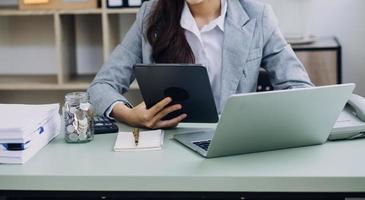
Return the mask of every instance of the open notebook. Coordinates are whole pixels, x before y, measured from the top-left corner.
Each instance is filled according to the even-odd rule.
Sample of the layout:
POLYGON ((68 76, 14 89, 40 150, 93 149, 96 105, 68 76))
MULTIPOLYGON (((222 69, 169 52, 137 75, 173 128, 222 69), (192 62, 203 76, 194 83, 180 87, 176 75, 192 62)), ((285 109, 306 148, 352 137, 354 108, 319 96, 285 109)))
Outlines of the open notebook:
POLYGON ((135 145, 133 133, 131 132, 119 132, 115 143, 114 150, 115 151, 138 151, 157 150, 161 150, 162 148, 164 138, 164 134, 162 130, 153 130, 151 131, 141 131, 139 137, 139 142, 137 146, 135 145))

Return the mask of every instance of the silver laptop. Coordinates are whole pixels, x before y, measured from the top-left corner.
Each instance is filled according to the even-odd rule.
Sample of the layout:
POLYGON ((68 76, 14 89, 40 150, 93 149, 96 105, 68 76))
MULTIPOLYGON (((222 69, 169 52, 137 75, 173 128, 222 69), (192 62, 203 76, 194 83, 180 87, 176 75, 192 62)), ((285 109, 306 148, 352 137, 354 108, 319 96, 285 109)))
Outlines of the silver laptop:
POLYGON ((355 88, 355 84, 344 84, 338 85, 309 88, 246 94, 234 95, 229 98, 226 104, 216 129, 208 130, 198 130, 195 132, 174 135, 174 138, 178 141, 207 158, 249 153, 312 145, 322 144, 326 141, 335 122, 341 111, 355 88))

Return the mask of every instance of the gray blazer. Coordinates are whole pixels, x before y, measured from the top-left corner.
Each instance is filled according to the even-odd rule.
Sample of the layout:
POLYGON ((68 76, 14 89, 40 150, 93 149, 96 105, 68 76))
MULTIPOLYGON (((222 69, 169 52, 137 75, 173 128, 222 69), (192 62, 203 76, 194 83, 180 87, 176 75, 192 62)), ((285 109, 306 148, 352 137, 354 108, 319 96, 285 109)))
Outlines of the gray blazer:
MULTIPOLYGON (((221 98, 220 107, 223 108, 225 103, 230 95, 238 93, 256 92, 258 76, 260 67, 265 68, 269 72, 272 84, 276 90, 305 87, 311 87, 312 85, 307 73, 290 46, 286 42, 278 27, 278 23, 274 14, 270 6, 253 0, 228 0, 228 8, 225 23, 224 39, 222 63, 222 75, 221 98)), ((146 18, 156 0, 145 2, 139 12, 136 20, 121 44, 117 46, 109 59, 95 77, 88 90, 92 103, 99 114, 104 114, 107 110, 114 102, 118 101, 129 102, 122 94, 126 92, 134 79, 133 70, 133 65, 137 63, 153 63, 151 56, 152 51, 150 45, 144 36, 147 28, 147 22, 146 18)))

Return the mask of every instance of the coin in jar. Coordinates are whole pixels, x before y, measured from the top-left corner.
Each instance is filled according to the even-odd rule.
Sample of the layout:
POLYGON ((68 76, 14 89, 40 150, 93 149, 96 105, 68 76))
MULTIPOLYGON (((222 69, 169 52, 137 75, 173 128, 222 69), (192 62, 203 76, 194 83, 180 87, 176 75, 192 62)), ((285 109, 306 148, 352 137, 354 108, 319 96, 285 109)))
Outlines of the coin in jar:
POLYGON ((66 129, 68 133, 73 133, 75 130, 74 126, 72 125, 68 125, 66 129))
POLYGON ((74 133, 72 133, 68 135, 69 140, 73 142, 77 142, 78 140, 78 135, 74 133))
POLYGON ((80 134, 78 137, 79 140, 82 141, 86 140, 87 138, 87 134, 80 134))

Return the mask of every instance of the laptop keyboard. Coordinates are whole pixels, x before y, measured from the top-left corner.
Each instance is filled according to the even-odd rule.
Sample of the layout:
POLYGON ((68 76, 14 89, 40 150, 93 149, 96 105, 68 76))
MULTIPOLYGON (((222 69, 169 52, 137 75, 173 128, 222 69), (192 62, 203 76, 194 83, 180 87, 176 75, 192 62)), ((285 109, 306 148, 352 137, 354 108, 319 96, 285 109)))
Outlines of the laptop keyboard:
POLYGON ((207 151, 210 144, 211 140, 207 140, 205 141, 201 141, 193 142, 193 144, 205 150, 206 151, 207 151))

